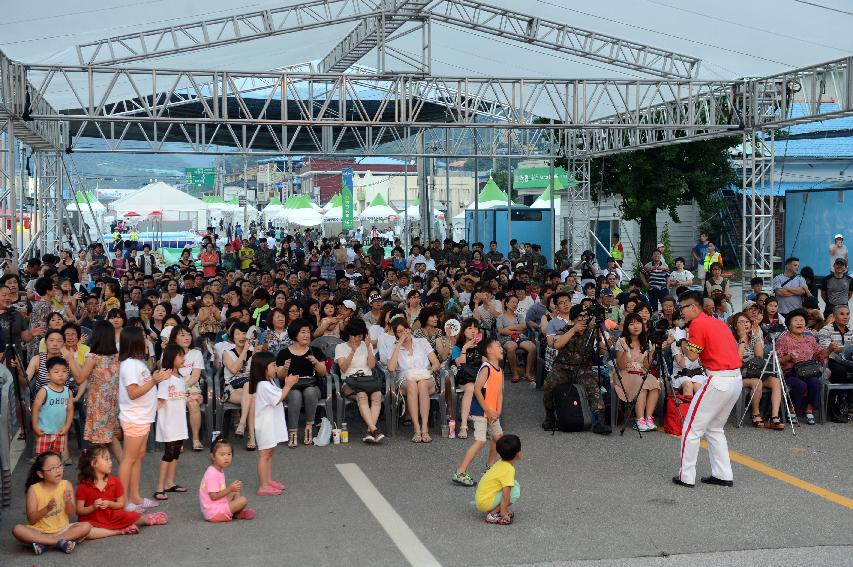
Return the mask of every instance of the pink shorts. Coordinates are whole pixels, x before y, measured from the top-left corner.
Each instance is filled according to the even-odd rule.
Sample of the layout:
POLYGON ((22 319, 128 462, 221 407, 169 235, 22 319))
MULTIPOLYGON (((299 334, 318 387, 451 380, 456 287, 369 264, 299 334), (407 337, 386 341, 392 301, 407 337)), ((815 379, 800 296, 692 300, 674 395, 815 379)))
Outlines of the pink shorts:
POLYGON ((125 421, 121 421, 121 426, 125 436, 128 437, 142 437, 148 435, 150 432, 150 423, 134 423, 125 421))
POLYGON ((234 518, 230 511, 226 512, 221 512, 204 519, 207 521, 216 523, 229 522, 234 518))

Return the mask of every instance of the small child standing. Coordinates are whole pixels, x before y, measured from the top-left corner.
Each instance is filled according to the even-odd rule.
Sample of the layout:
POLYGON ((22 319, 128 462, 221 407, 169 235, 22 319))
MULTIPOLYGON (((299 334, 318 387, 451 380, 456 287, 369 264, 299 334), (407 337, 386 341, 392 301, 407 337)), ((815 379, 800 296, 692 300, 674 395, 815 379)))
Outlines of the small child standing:
POLYGON ((52 357, 47 359, 45 365, 48 379, 48 383, 37 392, 32 406, 32 424, 36 437, 36 454, 52 451, 62 455, 66 454, 67 442, 67 435, 73 420, 73 398, 70 390, 65 384, 68 377, 69 367, 68 362, 60 357, 52 357))
POLYGON ((488 462, 489 467, 493 466, 497 458, 496 441, 502 437, 502 430, 499 419, 502 411, 503 397, 503 373, 501 367, 503 356, 503 348, 497 339, 482 340, 478 346, 483 362, 477 374, 470 413, 474 426, 474 441, 467 451, 462 461, 451 479, 454 483, 466 486, 474 486, 474 480, 467 471, 474 459, 487 442, 487 434, 490 439, 488 462))
POLYGON ((206 471, 199 488, 199 499, 201 511, 205 520, 209 522, 229 522, 234 518, 248 520, 253 519, 256 515, 255 511, 247 507, 248 503, 247 499, 240 494, 242 487, 242 481, 233 481, 230 485, 226 485, 224 470, 232 463, 232 446, 221 437, 217 437, 211 444, 211 464, 206 471))
POLYGON ((299 376, 292 374, 285 377, 283 389, 274 382, 277 374, 276 357, 270 352, 258 352, 253 356, 250 371, 250 380, 249 393, 255 395, 254 417, 255 421, 255 432, 259 458, 257 467, 259 483, 258 496, 278 496, 285 490, 284 485, 272 479, 272 458, 274 450, 278 443, 288 441, 288 431, 282 404, 293 386, 299 381, 299 376))
POLYGON ((156 424, 156 441, 164 444, 164 453, 160 465, 157 487, 153 496, 157 500, 168 500, 167 493, 186 493, 187 489, 175 483, 176 468, 183 444, 188 437, 186 414, 187 402, 185 381, 180 373, 185 357, 184 348, 176 344, 170 344, 165 347, 162 357, 162 368, 170 370, 171 376, 159 383, 157 390, 158 404, 156 424))
POLYGON ((508 434, 501 437, 496 444, 501 460, 494 464, 483 476, 478 483, 475 496, 475 503, 480 512, 487 513, 485 523, 505 525, 511 524, 514 516, 509 507, 518 500, 520 493, 520 485, 515 478, 515 464, 522 456, 520 439, 516 435, 508 434))
POLYGON ((111 475, 112 460, 107 446, 95 444, 84 450, 79 462, 78 486, 76 496, 77 512, 81 521, 88 522, 92 527, 87 539, 97 539, 117 535, 131 535, 139 533, 139 526, 163 525, 168 523, 168 517, 164 511, 142 515, 137 512, 126 512, 124 492, 118 477, 111 475))
POLYGON ((70 482, 63 479, 64 466, 58 453, 47 451, 37 456, 28 474, 26 482, 26 503, 27 525, 18 524, 14 527, 12 533, 17 540, 25 544, 31 545, 35 554, 40 555, 50 546, 54 546, 65 553, 71 553, 74 549, 77 541, 81 541, 90 533, 91 525, 85 522, 70 523, 69 517, 76 514, 73 488, 70 482))

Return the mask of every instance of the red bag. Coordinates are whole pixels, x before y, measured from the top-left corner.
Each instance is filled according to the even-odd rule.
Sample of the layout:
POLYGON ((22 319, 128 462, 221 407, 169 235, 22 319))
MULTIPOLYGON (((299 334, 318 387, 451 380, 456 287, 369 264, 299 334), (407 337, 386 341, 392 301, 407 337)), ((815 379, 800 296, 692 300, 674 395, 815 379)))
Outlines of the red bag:
POLYGON ((682 424, 688 412, 692 398, 687 398, 680 394, 674 394, 681 402, 678 406, 672 396, 666 396, 666 412, 664 422, 664 431, 669 434, 680 436, 682 431, 682 424))

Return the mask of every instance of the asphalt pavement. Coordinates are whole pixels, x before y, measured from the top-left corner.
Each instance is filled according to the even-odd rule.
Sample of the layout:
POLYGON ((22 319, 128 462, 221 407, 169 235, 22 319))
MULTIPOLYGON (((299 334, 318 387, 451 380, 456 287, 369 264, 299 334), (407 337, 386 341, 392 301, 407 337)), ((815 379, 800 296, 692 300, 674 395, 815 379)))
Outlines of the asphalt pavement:
MULTIPOLYGON (((186 494, 175 494, 159 508, 172 518, 168 526, 143 528, 142 533, 83 543, 68 558, 52 550, 39 558, 13 540, 10 527, 24 519, 22 490, 0 517, 0 565, 118 565, 125 561, 134 565, 263 565, 272 560, 281 565, 339 566, 428 564, 455 565, 703 566, 708 565, 853 565, 853 424, 801 425, 796 433, 728 427, 730 449, 769 468, 734 465, 735 487, 730 489, 700 485, 690 490, 670 484, 678 462, 678 439, 660 432, 602 437, 588 433, 550 435, 541 431, 541 394, 523 384, 506 384, 504 431, 519 434, 524 452, 516 472, 523 489, 512 526, 488 526, 473 506, 474 489, 452 485, 449 477, 471 441, 434 438, 432 445, 412 444, 410 427, 378 447, 360 444, 361 422, 355 414, 349 415, 352 442, 347 446, 278 448, 274 458, 274 476, 287 485, 286 494, 275 498, 256 498, 256 454, 238 448, 226 478, 243 480, 257 519, 223 524, 203 523, 198 509, 197 486, 208 463, 207 453, 185 452, 179 462, 177 481, 191 490, 186 494), (341 469, 362 472, 369 486, 361 491, 336 465, 354 463, 341 469), (797 484, 800 480, 830 492, 821 497, 797 484), (773 470, 792 475, 782 482, 773 470)), ((160 454, 148 453, 143 467, 143 492, 151 495, 160 454)), ((14 471, 14 487, 23 487, 27 466, 22 460, 14 471)), ((710 474, 706 451, 700 453, 698 475, 710 474)), ((476 478, 484 471, 485 451, 470 470, 476 478)), ((74 468, 66 470, 66 478, 75 479, 74 468)))

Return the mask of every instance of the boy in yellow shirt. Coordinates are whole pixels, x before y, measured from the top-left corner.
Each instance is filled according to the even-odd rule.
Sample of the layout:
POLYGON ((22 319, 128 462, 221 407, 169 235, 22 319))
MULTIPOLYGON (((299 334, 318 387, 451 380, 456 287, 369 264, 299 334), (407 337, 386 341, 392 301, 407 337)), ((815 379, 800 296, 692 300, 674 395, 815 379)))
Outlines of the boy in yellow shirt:
POLYGON ((519 437, 512 434, 506 434, 496 441, 496 448, 501 460, 494 464, 481 478, 476 488, 475 501, 477 507, 480 512, 486 513, 486 523, 492 524, 507 525, 512 523, 514 517, 509 507, 516 502, 520 495, 520 485, 515 478, 515 464, 522 456, 521 445, 519 437))

